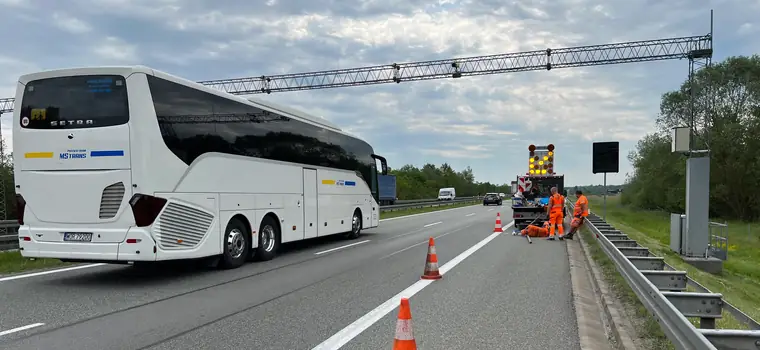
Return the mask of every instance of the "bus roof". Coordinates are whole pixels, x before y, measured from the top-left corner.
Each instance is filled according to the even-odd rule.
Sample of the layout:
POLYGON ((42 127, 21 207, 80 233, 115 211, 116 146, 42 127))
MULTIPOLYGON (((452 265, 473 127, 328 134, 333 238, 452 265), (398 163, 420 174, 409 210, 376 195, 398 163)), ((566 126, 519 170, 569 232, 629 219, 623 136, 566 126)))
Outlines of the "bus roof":
POLYGON ((47 70, 23 75, 19 78, 19 82, 25 85, 30 81, 41 79, 64 76, 88 74, 94 70, 99 74, 118 74, 127 77, 134 73, 143 73, 152 75, 205 92, 217 95, 222 97, 258 107, 299 119, 319 125, 358 139, 358 137, 350 134, 340 128, 335 124, 324 118, 311 115, 301 111, 257 98, 250 97, 246 99, 220 90, 214 89, 198 83, 164 72, 140 65, 133 66, 102 66, 70 68, 47 70))

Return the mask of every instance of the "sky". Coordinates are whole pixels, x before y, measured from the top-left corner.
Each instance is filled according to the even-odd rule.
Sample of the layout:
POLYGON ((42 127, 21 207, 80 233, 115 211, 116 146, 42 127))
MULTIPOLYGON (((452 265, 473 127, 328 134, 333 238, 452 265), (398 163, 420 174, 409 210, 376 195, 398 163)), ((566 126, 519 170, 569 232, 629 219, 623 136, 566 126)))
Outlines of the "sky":
MULTIPOLYGON (((759 0, 627 0, 501 0, 266 0, 256 1, 208 0, 0 0, 0 29, 6 49, 0 51, 0 97, 14 97, 16 81, 21 74, 50 69, 88 66, 141 64, 195 81, 301 72, 599 44, 709 34, 709 9, 715 9, 715 61, 734 55, 749 55, 760 52, 759 0)), ((626 157, 641 137, 654 130, 661 94, 677 88, 688 76, 688 62, 676 60, 505 74, 406 83, 278 93, 256 96, 323 117, 369 142, 377 153, 386 157, 391 167, 447 163, 459 171, 470 165, 478 182, 507 183, 527 170, 528 145, 556 145, 555 172, 565 175, 568 185, 602 184, 603 174, 592 174, 592 141, 620 141, 620 173, 608 175, 608 184, 621 184, 632 168, 626 157)), ((11 114, 2 115, 2 135, 12 149, 11 114)))

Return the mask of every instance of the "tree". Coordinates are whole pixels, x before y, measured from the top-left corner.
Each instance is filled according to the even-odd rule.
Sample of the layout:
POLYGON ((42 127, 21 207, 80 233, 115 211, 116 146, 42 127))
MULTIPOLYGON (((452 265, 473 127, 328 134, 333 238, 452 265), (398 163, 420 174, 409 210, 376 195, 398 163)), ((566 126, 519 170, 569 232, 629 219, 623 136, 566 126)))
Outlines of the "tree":
MULTIPOLYGON (((711 161, 711 193, 710 210, 712 215, 728 218, 754 219, 760 217, 760 200, 755 194, 760 184, 760 100, 760 56, 754 55, 750 57, 733 57, 697 72, 694 78, 694 98, 695 144, 698 149, 709 149, 711 161)), ((635 172, 628 177, 623 195, 623 202, 643 208, 683 212, 685 203, 685 159, 681 156, 670 153, 670 141, 669 130, 675 126, 690 126, 691 110, 689 83, 687 79, 678 90, 665 93, 661 98, 660 113, 656 120, 657 131, 644 137, 629 156, 635 172)))
POLYGON ((412 165, 405 165, 398 169, 392 170, 390 173, 396 175, 397 189, 397 195, 399 199, 407 200, 412 199, 425 199, 436 198, 440 188, 448 187, 452 187, 456 188, 457 196, 467 197, 470 196, 481 195, 487 192, 497 192, 510 193, 510 185, 506 184, 498 185, 487 182, 476 182, 472 169, 468 167, 464 170, 460 172, 456 172, 449 164, 445 163, 438 167, 432 164, 425 164, 420 170, 412 165))
POLYGON ((4 184, 5 195, 3 199, 6 206, 6 218, 0 218, 0 220, 13 218, 16 216, 14 183, 13 170, 13 162, 11 153, 4 153, 7 149, 6 141, 4 138, 0 138, 1 146, 4 154, 0 155, 0 175, 4 184))

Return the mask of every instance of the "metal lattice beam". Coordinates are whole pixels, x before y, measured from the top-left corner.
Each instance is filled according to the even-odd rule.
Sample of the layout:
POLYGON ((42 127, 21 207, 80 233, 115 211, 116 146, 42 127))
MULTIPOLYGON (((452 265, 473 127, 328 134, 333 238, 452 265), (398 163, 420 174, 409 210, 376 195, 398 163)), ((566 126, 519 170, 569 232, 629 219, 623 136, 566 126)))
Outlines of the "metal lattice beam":
MULTIPOLYGON (((515 53, 407 63, 372 66, 357 68, 232 79, 202 81, 199 83, 233 94, 254 94, 380 84, 459 77, 566 68, 689 58, 693 52, 712 53, 712 35, 694 36, 554 49, 539 50, 515 53)), ((13 98, 0 99, 0 113, 13 111, 13 98)))
POLYGON ((14 98, 1 98, 0 101, 0 115, 4 113, 9 113, 13 111, 14 103, 14 98))
POLYGON ((689 58, 690 53, 696 51, 708 51, 712 54, 712 35, 705 35, 588 46, 530 51, 526 52, 396 64, 303 73, 207 81, 199 83, 233 94, 253 94, 318 89, 436 79, 530 71, 639 62, 689 58))

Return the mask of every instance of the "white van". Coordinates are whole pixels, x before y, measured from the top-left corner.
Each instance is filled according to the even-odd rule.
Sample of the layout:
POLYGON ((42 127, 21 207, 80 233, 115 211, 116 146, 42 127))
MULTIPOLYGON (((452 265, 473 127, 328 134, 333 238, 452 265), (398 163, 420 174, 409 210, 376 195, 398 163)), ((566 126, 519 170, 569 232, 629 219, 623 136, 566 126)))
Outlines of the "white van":
POLYGON ((453 200, 457 197, 456 196, 455 188, 441 188, 439 191, 438 200, 453 200))

